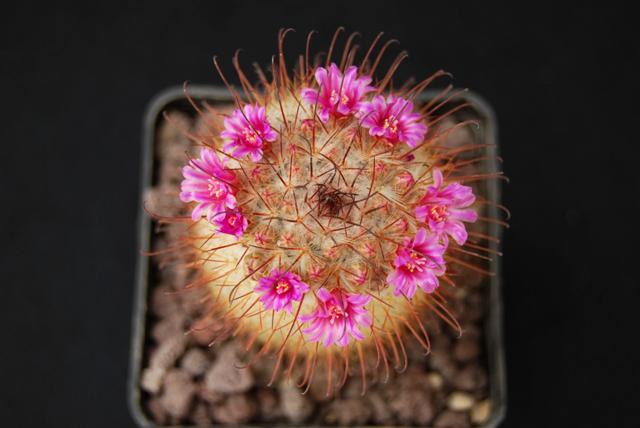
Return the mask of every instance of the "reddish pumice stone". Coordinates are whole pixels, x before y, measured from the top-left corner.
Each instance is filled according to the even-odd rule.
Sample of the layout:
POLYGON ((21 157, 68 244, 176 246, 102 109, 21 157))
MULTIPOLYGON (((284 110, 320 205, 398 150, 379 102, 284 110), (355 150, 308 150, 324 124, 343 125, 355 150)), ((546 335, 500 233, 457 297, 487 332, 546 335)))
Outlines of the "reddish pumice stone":
POLYGON ((143 390, 153 394, 157 394, 160 390, 162 386, 166 372, 166 368, 156 367, 148 367, 142 371, 140 386, 143 390))
POLYGON ((468 414, 460 412, 448 411, 443 411, 434 422, 434 428, 468 428, 471 426, 468 414))
POLYGON ((291 385, 286 384, 282 384, 278 387, 280 395, 280 401, 283 413, 287 420, 295 424, 301 423, 307 420, 314 410, 314 406, 307 396, 301 394, 301 390, 291 385))
POLYGON ((484 389, 487 384, 488 380, 485 369, 478 364, 470 364, 459 371, 453 379, 451 384, 456 388, 465 391, 471 391, 471 392, 484 389))
POLYGON ((195 377, 201 376, 206 372, 210 365, 210 360, 208 355, 202 350, 198 348, 190 348, 184 355, 181 360, 180 364, 181 368, 191 375, 195 377))
POLYGON ((150 334, 153 339, 158 343, 162 343, 171 338, 178 335, 184 334, 185 330, 184 326, 186 319, 184 315, 180 313, 176 313, 159 320, 151 329, 150 334))
POLYGON ((194 396, 196 391, 196 388, 189 374, 181 370, 174 369, 169 371, 165 377, 163 391, 161 398, 161 403, 168 414, 179 420, 186 417, 190 408, 194 396))
POLYGON ((170 294, 172 290, 169 286, 161 286, 154 289, 152 293, 151 310, 154 314, 160 317, 168 317, 179 313, 179 302, 170 294))
POLYGON ((211 405, 211 417, 217 422, 223 424, 237 424, 249 422, 254 416, 256 412, 256 407, 255 403, 243 394, 230 395, 226 400, 218 404, 211 405))
POLYGON ((198 398, 207 403, 212 404, 217 404, 223 402, 227 396, 227 395, 209 390, 206 386, 205 382, 203 381, 197 384, 197 394, 198 398))
POLYGON ((278 401, 278 396, 275 390, 271 388, 259 388, 256 392, 256 396, 261 420, 268 421, 266 422, 277 420, 283 416, 281 408, 278 401))
POLYGON ((220 349, 215 360, 208 371, 205 377, 205 384, 207 389, 214 392, 225 394, 245 392, 251 388, 254 384, 254 379, 251 370, 241 368, 242 362, 238 357, 235 345, 229 344, 220 349))
POLYGON ((329 406, 323 419, 329 424, 336 424, 342 426, 357 426, 364 425, 371 417, 372 411, 367 402, 356 398, 343 399, 335 399, 329 406))
POLYGON ((203 427, 207 427, 211 425, 212 421, 209 415, 209 409, 207 405, 203 403, 197 403, 194 408, 190 415, 190 419, 196 426, 203 427))
POLYGON ((463 363, 467 363, 476 359, 480 352, 480 347, 477 338, 464 336, 455 342, 453 349, 453 354, 456 361, 463 363))
POLYGON ((152 351, 150 358, 150 366, 165 369, 171 368, 174 364, 183 353, 185 349, 187 340, 183 334, 177 334, 168 338, 152 351))
POLYGON ((388 402, 380 393, 376 391, 372 391, 366 396, 372 411, 372 418, 373 422, 379 425, 391 425, 394 418, 388 402))
POLYGON ((146 408, 149 413, 151 417, 156 423, 160 425, 164 425, 169 422, 169 416, 162 403, 160 397, 154 397, 146 402, 146 408))

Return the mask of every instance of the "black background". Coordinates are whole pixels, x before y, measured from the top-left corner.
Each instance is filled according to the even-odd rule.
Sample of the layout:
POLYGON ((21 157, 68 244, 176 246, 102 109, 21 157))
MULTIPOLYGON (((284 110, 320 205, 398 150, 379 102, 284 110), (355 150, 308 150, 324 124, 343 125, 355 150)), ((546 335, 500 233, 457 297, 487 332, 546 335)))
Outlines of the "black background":
POLYGON ((638 352, 638 206, 637 108, 638 70, 634 64, 638 54, 635 14, 607 1, 604 9, 556 6, 547 8, 535 2, 491 8, 485 2, 379 3, 283 2, 275 5, 222 2, 173 2, 131 6, 111 2, 74 8, 58 5, 39 6, 22 2, 2 10, 0 21, 0 53, 2 73, 0 144, 1 234, 0 270, 1 276, 0 426, 133 427, 125 402, 136 245, 141 120, 146 102, 161 89, 184 82, 220 84, 210 60, 217 53, 228 71, 235 48, 243 48, 244 63, 269 63, 279 27, 294 27, 298 31, 289 37, 287 52, 300 52, 309 29, 320 30, 315 46, 324 48, 338 24, 361 33, 368 42, 382 29, 411 53, 398 75, 422 77, 442 67, 454 74, 456 86, 471 88, 485 97, 497 111, 505 172, 512 180, 504 189, 504 201, 514 214, 504 241, 505 322, 508 370, 509 404, 505 427, 636 427, 639 395, 638 352))

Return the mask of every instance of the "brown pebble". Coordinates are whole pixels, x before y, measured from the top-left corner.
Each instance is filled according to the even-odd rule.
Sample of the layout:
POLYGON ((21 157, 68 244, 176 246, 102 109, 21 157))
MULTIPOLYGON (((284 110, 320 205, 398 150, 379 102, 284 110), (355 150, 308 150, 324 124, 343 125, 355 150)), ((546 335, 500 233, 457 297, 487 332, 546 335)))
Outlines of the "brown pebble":
POLYGON ((359 425, 363 425, 368 421, 371 416, 371 409, 366 401, 360 398, 351 398, 344 400, 336 400, 331 403, 327 412, 325 415, 325 421, 330 424, 335 424, 343 426, 359 425))
POLYGON ((343 387, 341 391, 341 396, 345 398, 362 398, 362 391, 363 386, 361 378, 357 376, 352 376, 348 378, 346 383, 343 387))
POLYGON ((376 424, 381 425, 391 425, 394 419, 393 415, 388 402, 380 393, 376 391, 371 391, 366 396, 370 403, 372 412, 372 419, 376 424))
POLYGON ((429 424, 435 415, 436 409, 430 393, 425 389, 403 389, 390 401, 390 406, 392 410, 401 424, 410 425, 414 424, 425 425, 429 424))
MULTIPOLYGON (((163 120, 158 128, 156 145, 156 149, 159 155, 163 154, 165 148, 171 146, 178 146, 185 149, 189 147, 190 143, 187 137, 185 136, 184 131, 189 129, 193 126, 193 122, 191 118, 185 114, 176 110, 174 110, 168 113, 170 120, 163 120)), ((161 155, 162 159, 165 157, 161 155)))
POLYGON ((467 322, 462 324, 462 337, 469 339, 480 340, 482 334, 481 333, 481 329, 475 324, 467 322))
POLYGON ((485 298, 482 294, 478 292, 473 292, 475 293, 470 293, 464 302, 465 306, 464 314, 463 312, 462 317, 462 321, 478 322, 482 319, 485 313, 485 308, 486 302, 485 298))
MULTIPOLYGON (((460 268, 457 273, 459 273, 459 280, 455 282, 459 285, 463 286, 467 289, 479 289, 479 286, 485 282, 486 275, 480 272, 471 269, 465 268, 460 268)), ((476 263, 474 259, 465 257, 464 260, 472 263, 476 263)), ((476 232, 480 232, 478 229, 476 232)), ((471 229, 468 230, 471 231, 471 229)))
POLYGON ((455 388, 466 391, 474 391, 483 389, 487 384, 487 375, 485 369, 478 364, 472 364, 465 367, 457 373, 452 382, 452 384, 455 388))
POLYGON ((421 363, 425 361, 427 357, 427 350, 416 340, 412 338, 406 341, 405 347, 409 361, 415 363, 421 363))
POLYGON ((175 313, 161 320, 152 326, 151 331, 151 336, 157 343, 161 343, 173 336, 184 334, 185 330, 184 325, 184 316, 180 313, 175 313))
POLYGON ((186 157, 185 154, 185 148, 175 144, 173 145, 168 145, 163 150, 164 157, 158 168, 158 181, 161 186, 177 186, 183 178, 182 173, 182 167, 184 166, 186 157))
POLYGON ((453 361, 451 349, 449 348, 444 349, 438 348, 434 348, 427 359, 428 363, 432 369, 436 371, 447 381, 451 381, 455 376, 457 372, 457 364, 453 361))
MULTIPOLYGON (((308 393, 313 400, 320 403, 329 401, 334 398, 339 380, 334 370, 332 373, 331 389, 327 390, 328 379, 328 375, 327 371, 320 371, 320 370, 315 373, 308 393)), ((348 384, 342 391, 345 396, 348 396, 349 392, 348 384)))
POLYGON ((191 348, 186 352, 181 361, 181 367, 187 372, 193 376, 200 376, 204 374, 208 368, 210 364, 209 356, 202 350, 198 348, 191 348))
POLYGON ((147 401, 146 406, 149 415, 154 422, 158 425, 162 426, 167 424, 168 420, 168 414, 165 409, 158 397, 153 397, 147 401))
POLYGON ((182 298, 180 304, 183 311, 185 315, 192 319, 197 319, 202 316, 202 314, 205 308, 203 301, 206 296, 208 289, 204 289, 196 288, 182 294, 182 298))
POLYGON ((197 394, 200 399, 208 403, 215 404, 222 402, 226 396, 220 393, 211 391, 207 389, 203 380, 203 382, 198 385, 197 390, 197 394))
POLYGON ((295 387, 286 383, 282 383, 279 388, 281 405, 284 416, 292 423, 297 424, 304 422, 311 414, 314 408, 313 404, 306 395, 302 395, 302 391, 295 387))
POLYGON ((269 384, 273 376, 273 372, 275 365, 274 359, 270 358, 257 358, 252 362, 251 366, 251 370, 254 376, 255 382, 258 385, 264 386, 269 384))
POLYGON ((400 374, 395 382, 400 390, 410 390, 414 389, 419 390, 429 390, 429 383, 428 374, 422 366, 410 366, 405 372, 400 374))
POLYGON ((165 377, 164 386, 164 391, 161 397, 161 401, 167 413, 176 418, 181 419, 187 416, 191 403, 197 389, 191 380, 190 375, 183 370, 175 369, 168 372, 165 377))
POLYGON ((186 339, 184 335, 178 334, 167 339, 158 346, 152 353, 150 357, 150 367, 157 367, 167 369, 172 366, 183 353, 186 345, 186 339))
POLYGON ((140 385, 142 389, 152 394, 157 394, 160 390, 163 383, 164 377, 166 373, 166 369, 159 367, 148 367, 143 370, 141 376, 140 385))
POLYGON ((206 388, 212 391, 227 394, 244 392, 250 389, 254 383, 254 379, 251 371, 249 367, 240 367, 242 364, 236 353, 236 347, 233 345, 226 345, 219 350, 217 358, 206 374, 205 381, 206 388))
POLYGON ((477 340, 474 338, 463 336, 454 344, 453 351, 453 355, 455 359, 459 362, 463 363, 467 363, 476 359, 480 353, 480 349, 477 340))
POLYGON ((153 214, 166 217, 172 217, 180 215, 184 210, 186 205, 175 195, 176 191, 175 186, 160 185, 146 190, 144 196, 144 206, 147 211, 153 214))
POLYGON ((256 397, 258 404, 261 420, 268 421, 272 421, 279 418, 282 414, 282 411, 279 405, 277 393, 272 388, 259 388, 256 393, 256 397))
POLYGON ((217 422, 224 424, 237 424, 249 422, 254 416, 256 412, 256 407, 254 402, 248 399, 246 395, 242 394, 238 394, 230 396, 220 404, 212 405, 211 410, 211 417, 217 422))
MULTIPOLYGON (((178 223, 172 223, 168 224, 164 230, 170 244, 174 244, 176 240, 178 240, 187 234, 189 230, 189 224, 182 222, 178 223)), ((161 271, 161 273, 166 272, 171 272, 171 270, 164 268, 161 271)))
POLYGON ((163 318, 173 315, 179 312, 179 303, 175 295, 169 294, 172 290, 167 286, 159 286, 153 290, 151 299, 150 308, 154 315, 163 318))
MULTIPOLYGON (((186 260, 182 259, 183 254, 175 254, 177 259, 175 263, 165 267, 161 271, 161 279, 163 286, 168 286, 173 291, 184 291, 184 289, 188 284, 194 272, 192 268, 186 266, 186 260)), ((169 296, 176 300, 178 310, 182 310, 180 303, 181 295, 177 294, 174 294, 169 296)))
POLYGON ((466 428, 470 427, 470 423, 469 418, 467 413, 450 411, 445 411, 436 418, 434 424, 434 428, 466 428))
POLYGON ((190 327, 188 336, 193 339, 193 341, 199 345, 208 347, 214 340, 222 340, 220 335, 221 325, 219 321, 209 318, 203 318, 194 322, 190 327))
POLYGON ((208 407, 206 404, 199 402, 194 407, 192 411, 190 416, 190 420, 197 426, 204 427, 209 427, 212 423, 209 413, 208 407))

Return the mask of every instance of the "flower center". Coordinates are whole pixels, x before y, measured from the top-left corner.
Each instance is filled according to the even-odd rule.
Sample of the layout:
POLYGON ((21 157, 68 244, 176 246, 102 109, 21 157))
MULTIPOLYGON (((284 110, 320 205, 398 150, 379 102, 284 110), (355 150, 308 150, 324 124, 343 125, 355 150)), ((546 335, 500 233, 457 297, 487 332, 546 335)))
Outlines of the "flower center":
POLYGON ((213 178, 212 177, 209 181, 208 189, 211 196, 217 199, 225 198, 228 192, 227 187, 224 183, 220 182, 213 178))
POLYGON ((412 251, 410 255, 411 261, 406 263, 405 264, 405 268, 411 273, 413 273, 417 269, 420 273, 423 269, 422 267, 425 263, 424 256, 414 251, 412 251))
POLYGON ((243 131, 243 136, 245 140, 249 143, 254 144, 257 142, 258 136, 254 131, 249 128, 245 128, 243 131))
POLYGON ((330 320, 330 324, 334 324, 336 320, 339 321, 344 317, 348 316, 349 315, 345 313, 342 308, 336 305, 331 305, 328 307, 328 311, 331 318, 330 320))
POLYGON ((236 224, 237 220, 238 220, 236 215, 233 215, 229 217, 227 221, 230 226, 234 227, 236 224))
POLYGON ((393 134, 397 133, 398 129, 398 123, 399 123, 398 119, 396 119, 394 115, 389 115, 384 121, 383 127, 386 131, 387 128, 393 134))
POLYGON ((438 223, 445 221, 449 215, 449 213, 446 206, 444 205, 433 205, 429 210, 429 217, 434 221, 438 223))
POLYGON ((275 290, 278 295, 280 295, 289 291, 290 289, 290 285, 288 281, 284 280, 280 280, 277 284, 275 290))
POLYGON ((340 103, 344 105, 346 105, 349 101, 349 97, 345 94, 341 94, 343 95, 339 98, 338 93, 334 90, 333 89, 331 93, 329 99, 330 103, 334 105, 337 104, 339 99, 340 99, 340 103))

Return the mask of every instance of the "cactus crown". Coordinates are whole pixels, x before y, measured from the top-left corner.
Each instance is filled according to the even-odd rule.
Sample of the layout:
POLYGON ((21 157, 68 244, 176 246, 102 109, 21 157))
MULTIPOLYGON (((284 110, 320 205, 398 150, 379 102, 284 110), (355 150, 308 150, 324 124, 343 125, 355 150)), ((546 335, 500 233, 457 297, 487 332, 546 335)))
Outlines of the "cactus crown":
POLYGON ((467 225, 480 219, 478 209, 484 202, 464 183, 496 176, 485 171, 465 175, 465 166, 478 164, 482 158, 460 156, 477 150, 476 146, 448 148, 439 144, 450 132, 471 123, 465 121, 444 129, 441 122, 466 105, 446 108, 452 94, 449 87, 429 103, 419 102, 417 97, 433 80, 446 75, 442 70, 415 84, 391 89, 391 78, 406 54, 400 53, 382 79, 373 79, 388 43, 374 56, 379 34, 360 61, 356 62, 355 34, 347 39, 341 59, 332 57, 340 30, 337 30, 324 62, 309 63, 309 35, 306 54, 300 56, 294 75, 288 74, 281 48, 287 31, 279 33, 280 54, 272 64, 272 80, 259 71, 261 87, 256 89, 241 70, 237 55, 234 61, 242 91, 230 86, 215 60, 215 64, 237 103, 230 115, 191 102, 207 123, 208 131, 190 137, 200 148, 199 156, 189 159, 183 170, 180 199, 190 205, 191 217, 174 220, 192 222, 179 250, 191 253, 190 264, 199 274, 189 287, 209 289, 207 317, 225 320, 225 333, 245 336, 249 363, 267 354, 275 355, 272 382, 280 375, 295 377, 299 385, 309 387, 319 364, 324 364, 328 394, 354 372, 362 375, 364 390, 369 373, 403 367, 405 337, 413 337, 428 353, 430 346, 426 320, 435 313, 458 331, 460 327, 446 305, 447 290, 454 286, 461 268, 487 273, 464 256, 481 252, 488 237, 467 230, 467 225))

